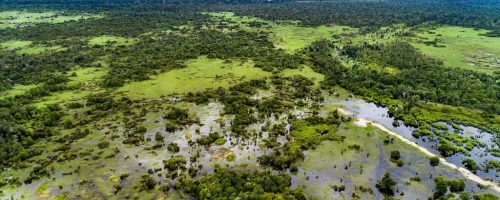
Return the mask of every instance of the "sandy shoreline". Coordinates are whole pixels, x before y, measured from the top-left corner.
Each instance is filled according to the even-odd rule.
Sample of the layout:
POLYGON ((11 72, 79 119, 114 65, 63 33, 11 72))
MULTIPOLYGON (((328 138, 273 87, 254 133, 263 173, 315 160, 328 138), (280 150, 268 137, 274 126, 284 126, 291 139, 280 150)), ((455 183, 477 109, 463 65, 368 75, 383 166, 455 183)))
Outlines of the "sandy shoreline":
MULTIPOLYGON (((360 118, 353 122, 357 126, 367 127, 365 126, 371 125, 378 128, 383 131, 388 133, 388 134, 397 138, 403 142, 409 145, 418 149, 418 150, 431 157, 437 156, 440 160, 440 164, 442 164, 453 169, 455 169, 461 173, 464 177, 477 183, 483 185, 488 186, 492 189, 499 193, 500 193, 500 187, 493 182, 485 180, 478 176, 474 174, 470 171, 462 167, 459 167, 454 164, 450 163, 446 160, 440 156, 433 153, 426 149, 427 148, 422 147, 408 139, 390 130, 381 124, 373 122, 367 119, 360 118)), ((339 108, 339 112, 344 113, 350 113, 350 112, 339 108)))

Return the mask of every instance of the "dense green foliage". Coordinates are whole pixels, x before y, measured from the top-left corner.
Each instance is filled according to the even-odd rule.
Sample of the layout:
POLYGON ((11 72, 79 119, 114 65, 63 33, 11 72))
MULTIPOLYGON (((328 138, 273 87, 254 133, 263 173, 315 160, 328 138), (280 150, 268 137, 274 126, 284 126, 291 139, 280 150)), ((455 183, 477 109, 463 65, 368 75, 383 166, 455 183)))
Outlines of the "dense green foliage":
MULTIPOLYGON (((397 0, 390 1, 326 1, 313 3, 303 2, 297 2, 282 4, 236 5, 227 9, 243 13, 242 14, 255 16, 273 20, 299 20, 306 25, 337 24, 358 27, 380 27, 402 22, 407 24, 414 25, 427 22, 444 24, 465 26, 481 28, 496 29, 500 28, 498 23, 499 15, 499 2, 492 0, 470 1, 457 1, 439 0, 435 1, 427 0, 419 1, 397 0)), ((226 8, 227 6, 218 7, 226 8)))
MULTIPOLYGON (((327 41, 320 41, 315 43, 307 49, 306 53, 309 54, 316 70, 327 75, 325 84, 331 86, 339 85, 348 89, 354 93, 365 97, 370 100, 389 108, 389 114, 411 126, 425 127, 415 133, 414 136, 429 135, 428 124, 439 121, 448 121, 475 125, 495 133, 500 133, 500 128, 495 118, 500 112, 500 86, 497 81, 500 77, 473 71, 455 68, 449 68, 442 66, 441 62, 426 56, 419 52, 407 43, 397 42, 384 45, 374 45, 364 44, 357 46, 345 46, 339 49, 342 54, 361 62, 348 69, 331 55, 331 51, 338 48, 335 44, 327 41), (436 109, 428 102, 466 107, 473 109, 479 109, 484 111, 474 117, 468 117, 466 112, 457 112, 455 115, 453 110, 448 108, 436 109), (423 114, 421 110, 428 111, 438 110, 438 113, 445 113, 443 117, 436 117, 423 114)), ((466 151, 453 145, 449 140, 460 139, 448 134, 449 135, 438 133, 439 136, 448 139, 440 141, 440 151, 446 156, 466 151)), ((467 148, 474 147, 474 141, 470 140, 467 148)), ((496 134, 495 143, 499 142, 500 135, 496 134)))
POLYGON ((465 188, 465 184, 462 180, 447 179, 443 177, 440 176, 435 178, 435 186, 434 199, 447 199, 443 196, 449 192, 454 193, 463 192, 465 188))
POLYGON ((340 83, 357 93, 364 94, 368 94, 373 93, 379 95, 386 95, 392 98, 401 99, 413 103, 419 100, 481 109, 493 113, 500 114, 499 96, 500 88, 496 81, 498 78, 481 73, 453 68, 446 68, 438 61, 425 56, 408 44, 402 43, 394 43, 389 45, 379 46, 374 46, 346 47, 344 53, 350 57, 358 59, 368 64, 373 63, 382 67, 393 67, 398 69, 395 75, 387 71, 380 71, 370 67, 356 66, 350 71, 348 79, 340 83))
POLYGON ((288 199, 305 200, 306 197, 302 190, 293 190, 289 189, 291 182, 290 175, 282 174, 273 175, 267 172, 238 173, 222 168, 217 168, 214 173, 204 176, 199 180, 193 180, 187 177, 181 177, 179 180, 177 185, 190 194, 201 199, 255 199, 288 199))
POLYGON ((396 183, 391 177, 391 175, 390 173, 386 173, 382 179, 378 182, 376 186, 382 194, 392 196, 394 196, 396 183))

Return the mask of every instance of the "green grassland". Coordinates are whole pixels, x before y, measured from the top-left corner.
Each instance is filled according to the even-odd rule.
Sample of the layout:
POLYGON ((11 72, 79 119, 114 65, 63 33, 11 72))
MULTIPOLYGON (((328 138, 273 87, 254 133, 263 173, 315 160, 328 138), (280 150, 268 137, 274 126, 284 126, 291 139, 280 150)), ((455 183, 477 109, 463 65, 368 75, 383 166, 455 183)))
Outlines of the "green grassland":
POLYGON ((13 49, 19 49, 26 48, 32 44, 32 41, 31 41, 13 40, 11 41, 7 41, 2 43, 1 46, 2 48, 13 49))
POLYGON ((231 22, 240 26, 240 29, 253 31, 258 30, 267 31, 271 33, 271 39, 277 48, 283 49, 290 53, 294 53, 298 50, 303 48, 315 41, 323 39, 332 39, 332 36, 335 35, 346 32, 354 32, 358 29, 351 28, 347 26, 329 26, 307 27, 300 26, 298 21, 289 21, 277 23, 253 17, 245 16, 238 16, 231 12, 219 12, 215 13, 207 13, 215 19, 231 22), (252 22, 259 22, 265 24, 261 27, 257 28, 248 26, 252 22))
POLYGON ((106 69, 104 68, 90 67, 87 67, 83 68, 78 68, 69 72, 70 76, 68 85, 73 86, 77 85, 86 84, 85 86, 89 87, 98 83, 99 79, 106 74, 106 69))
POLYGON ((116 45, 130 45, 135 43, 137 39, 133 39, 122 37, 108 35, 104 35, 102 36, 95 37, 90 39, 88 43, 92 46, 97 45, 105 45, 109 43, 116 45))
POLYGON ((4 98, 13 97, 17 95, 24 94, 25 92, 38 86, 38 85, 33 84, 31 85, 17 85, 13 86, 13 88, 9 90, 5 91, 1 93, 0 94, 0 99, 4 98))
POLYGON ((33 105, 37 106, 38 107, 42 107, 50 104, 61 103, 66 103, 73 102, 81 100, 85 97, 95 92, 100 91, 98 90, 91 91, 89 90, 81 90, 83 91, 77 90, 70 90, 66 91, 58 92, 52 94, 49 96, 43 97, 37 100, 33 105))
POLYGON ((488 37, 481 35, 489 32, 486 30, 482 30, 469 28, 449 26, 445 26, 423 31, 417 34, 418 38, 414 40, 413 45, 424 53, 443 61, 446 66, 453 67, 457 67, 485 72, 492 72, 500 69, 500 38, 496 37, 488 37), (422 42, 431 42, 435 41, 437 45, 427 45, 422 42))
MULTIPOLYGON (((37 100, 34 104, 36 106, 43 106, 56 103, 67 103, 71 101, 79 101, 83 99, 87 96, 91 94, 101 90, 99 85, 101 77, 106 74, 106 68, 87 67, 85 68, 78 68, 74 70, 67 72, 69 75, 69 81, 67 84, 68 86, 73 87, 73 89, 54 93, 48 96, 43 97, 37 100)), ((5 91, 1 93, 0 99, 14 96, 23 94, 29 90, 41 86, 36 84, 30 85, 15 85, 12 89, 5 91)))
POLYGON ((296 69, 284 69, 283 71, 283 75, 288 77, 292 77, 298 75, 304 76, 305 77, 314 81, 317 86, 319 86, 319 83, 325 79, 324 75, 316 72, 309 66, 303 66, 302 68, 296 69))
POLYGON ((248 16, 239 16, 232 12, 207 12, 209 13, 204 13, 216 19, 240 24, 245 25, 245 23, 253 22, 257 22, 270 23, 269 21, 262 19, 254 17, 248 16))
POLYGON ((125 91, 129 97, 137 99, 140 98, 158 98, 163 95, 167 95, 175 93, 181 93, 202 91, 208 88, 216 88, 221 87, 226 88, 239 82, 262 78, 270 75, 270 73, 254 67, 252 62, 232 61, 228 62, 218 59, 211 59, 204 57, 200 57, 200 58, 192 60, 186 62, 187 67, 180 69, 176 69, 157 75, 146 81, 129 83, 122 87, 119 91, 125 91))
POLYGON ((35 106, 40 107, 56 103, 66 103, 84 100, 83 99, 87 96, 94 93, 98 92, 102 90, 99 85, 101 77, 107 73, 105 68, 88 67, 86 68, 78 68, 69 72, 68 71, 70 81, 66 84, 75 88, 72 90, 68 90, 54 93, 48 96, 42 98, 38 100, 34 103, 35 106))
POLYGON ((374 45, 381 44, 385 44, 398 41, 408 41, 416 48, 425 54, 437 59, 443 61, 444 65, 450 67, 456 67, 490 73, 500 69, 500 38, 496 37, 489 37, 482 35, 488 32, 488 30, 477 29, 454 26, 448 26, 434 27, 424 26, 413 29, 403 24, 396 24, 387 27, 383 27, 373 32, 364 34, 352 32, 352 34, 345 38, 338 38, 337 42, 341 45, 350 44, 370 44, 374 45))
POLYGON ((411 29, 404 24, 393 24, 393 25, 380 28, 374 31, 366 33, 354 32, 347 32, 348 35, 342 38, 339 38, 338 42, 341 44, 347 44, 351 43, 358 44, 373 44, 371 45, 384 44, 394 42, 399 40, 404 39, 403 35, 411 33, 411 29))
POLYGON ((32 24, 43 23, 61 23, 69 21, 74 21, 92 18, 99 18, 104 16, 98 15, 89 14, 71 15, 67 15, 64 13, 50 11, 44 12, 34 12, 12 11, 4 11, 0 13, 0 29, 5 28, 15 28, 20 26, 24 26, 32 24))
POLYGON ((275 47, 285 49, 287 52, 292 53, 307 46, 313 42, 318 40, 325 39, 331 39, 333 35, 339 34, 345 31, 350 30, 350 28, 345 26, 337 26, 329 27, 331 26, 308 27, 301 27, 294 25, 275 25, 272 29, 272 34, 271 38, 275 44, 275 47))
POLYGON ((7 41, 3 43, 0 44, 1 49, 14 51, 19 54, 38 54, 43 53, 49 51, 62 51, 66 49, 58 45, 54 46, 47 46, 39 44, 33 44, 33 42, 31 41, 13 40, 11 41, 7 41))

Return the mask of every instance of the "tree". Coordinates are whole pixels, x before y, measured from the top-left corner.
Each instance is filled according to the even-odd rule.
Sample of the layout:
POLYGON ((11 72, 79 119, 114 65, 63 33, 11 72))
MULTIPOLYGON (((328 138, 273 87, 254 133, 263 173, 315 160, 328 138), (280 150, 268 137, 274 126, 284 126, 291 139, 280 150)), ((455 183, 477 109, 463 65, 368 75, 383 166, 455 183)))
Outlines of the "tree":
POLYGON ((435 190, 434 195, 433 195, 435 199, 436 199, 444 195, 448 192, 448 185, 446 180, 442 177, 436 177, 435 180, 435 190))
POLYGON ((180 151, 180 149, 177 143, 169 143, 167 147, 167 149, 171 152, 176 153, 180 151))
POLYGON ((384 176, 376 185, 377 188, 382 194, 387 195, 393 196, 394 194, 394 186, 396 186, 396 182, 391 178, 391 174, 390 173, 386 173, 384 176))
POLYGON ((449 180, 450 191, 453 192, 460 192, 464 191, 465 187, 465 182, 460 180, 449 180))
POLYGON ((465 182, 462 180, 447 179, 443 177, 439 176, 435 178, 435 187, 434 198, 437 199, 443 196, 448 192, 448 187, 450 192, 454 193, 463 192, 465 188, 465 182))
POLYGON ((391 159, 395 160, 399 160, 401 157, 400 152, 396 150, 395 151, 391 151, 391 159))
POLYGON ((192 196, 207 200, 218 199, 290 199, 303 200, 307 199, 306 196, 302 190, 294 190, 290 189, 291 181, 291 177, 287 174, 272 174, 269 172, 259 172, 239 173, 223 168, 217 167, 213 173, 204 175, 197 181, 183 175, 179 179, 175 185, 182 188, 187 192, 189 192, 192 196))
POLYGON ((142 188, 142 189, 146 190, 150 190, 154 188, 156 184, 154 178, 149 175, 145 174, 147 175, 143 175, 141 180, 142 188))

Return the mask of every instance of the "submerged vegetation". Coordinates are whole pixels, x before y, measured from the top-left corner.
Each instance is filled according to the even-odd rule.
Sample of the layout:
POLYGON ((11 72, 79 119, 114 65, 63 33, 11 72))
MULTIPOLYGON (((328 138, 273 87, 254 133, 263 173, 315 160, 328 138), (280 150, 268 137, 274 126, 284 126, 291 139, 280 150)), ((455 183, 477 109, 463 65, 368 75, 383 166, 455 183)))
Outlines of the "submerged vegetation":
POLYGON ((0 199, 343 199, 498 199, 500 174, 500 78, 498 37, 499 3, 487 0, 477 2, 419 1, 374 2, 370 1, 277 1, 269 2, 238 0, 221 2, 217 0, 189 1, 144 1, 120 0, 115 2, 69 1, 62 4, 52 0, 18 1, 6 0, 0 8, 0 199), (369 123, 382 124, 428 150, 430 155, 369 123), (360 99, 387 108, 382 115, 371 109, 345 106, 360 99), (452 165, 464 168, 475 176, 459 173, 452 165))

